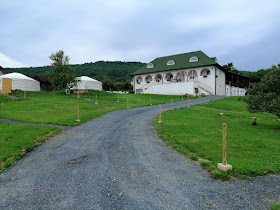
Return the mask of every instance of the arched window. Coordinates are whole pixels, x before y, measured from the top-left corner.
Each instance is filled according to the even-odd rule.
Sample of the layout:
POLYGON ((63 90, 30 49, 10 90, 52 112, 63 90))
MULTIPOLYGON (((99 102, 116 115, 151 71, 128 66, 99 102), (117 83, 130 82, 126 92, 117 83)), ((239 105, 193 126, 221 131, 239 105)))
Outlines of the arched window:
POLYGON ((136 81, 139 85, 143 80, 141 76, 140 76, 139 75, 136 79, 136 81))
POLYGON ((193 78, 197 77, 197 72, 195 70, 190 70, 188 73, 188 77, 191 79, 195 79, 193 78))
POLYGON ((145 79, 146 82, 149 83, 153 80, 152 79, 151 75, 147 75, 145 79))
POLYGON ((165 78, 166 78, 167 81, 172 81, 173 79, 173 74, 169 72, 170 73, 167 73, 165 78))
POLYGON ((202 68, 201 75, 202 76, 207 76, 211 74, 210 70, 208 68, 204 68, 203 70, 202 68))
POLYGON ((162 75, 161 74, 157 74, 155 77, 155 81, 157 82, 161 82, 162 80, 162 75))
POLYGON ((147 63, 147 68, 154 68, 154 64, 153 63, 149 63, 148 65, 147 63))
POLYGON ((194 56, 190 58, 189 61, 190 62, 197 62, 198 60, 199 59, 195 56, 194 56))
POLYGON ((178 72, 176 76, 177 83, 178 82, 180 82, 184 80, 184 72, 178 72))
POLYGON ((167 65, 174 65, 175 63, 175 61, 173 60, 169 60, 167 63, 167 65))

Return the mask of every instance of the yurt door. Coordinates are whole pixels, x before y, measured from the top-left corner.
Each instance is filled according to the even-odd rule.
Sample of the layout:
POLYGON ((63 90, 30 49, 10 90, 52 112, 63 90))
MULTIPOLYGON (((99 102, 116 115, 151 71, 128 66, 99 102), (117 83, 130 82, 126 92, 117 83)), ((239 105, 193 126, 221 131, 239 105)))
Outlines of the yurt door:
POLYGON ((12 79, 4 78, 2 80, 2 92, 5 93, 10 93, 12 89, 12 79))

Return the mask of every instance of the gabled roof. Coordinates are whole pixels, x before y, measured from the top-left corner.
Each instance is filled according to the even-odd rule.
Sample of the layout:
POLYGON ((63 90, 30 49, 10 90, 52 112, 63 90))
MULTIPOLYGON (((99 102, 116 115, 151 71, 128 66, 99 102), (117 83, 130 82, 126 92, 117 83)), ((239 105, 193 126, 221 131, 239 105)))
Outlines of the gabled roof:
POLYGON ((41 76, 36 75, 35 78, 36 80, 40 82, 51 83, 51 79, 47 77, 41 76))
POLYGON ((4 74, 8 74, 8 73, 5 69, 0 66, 0 71, 4 72, 2 73, 4 74))
POLYGON ((164 71, 182 69, 196 67, 211 65, 218 65, 215 61, 215 57, 213 58, 208 57, 208 56, 201 51, 194 51, 196 52, 192 52, 174 55, 163 57, 156 58, 156 59, 150 62, 154 65, 154 68, 147 68, 147 64, 139 69, 132 74, 133 75, 143 74, 164 71), (197 57, 199 61, 193 62, 188 61, 193 57, 197 57), (176 63, 173 65, 167 65, 167 62, 171 60, 172 60, 176 63))

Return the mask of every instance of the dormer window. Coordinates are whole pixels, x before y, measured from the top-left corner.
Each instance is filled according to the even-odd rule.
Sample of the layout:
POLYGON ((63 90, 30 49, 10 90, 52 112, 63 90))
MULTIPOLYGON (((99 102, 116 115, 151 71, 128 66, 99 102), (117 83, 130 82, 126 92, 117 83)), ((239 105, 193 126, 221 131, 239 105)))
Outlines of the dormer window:
POLYGON ((167 63, 167 65, 174 65, 175 64, 174 60, 169 60, 167 63))
POLYGON ((195 56, 194 56, 190 58, 189 61, 190 62, 197 62, 198 60, 199 59, 195 56))
POLYGON ((154 64, 150 63, 147 65, 147 68, 154 68, 154 64))

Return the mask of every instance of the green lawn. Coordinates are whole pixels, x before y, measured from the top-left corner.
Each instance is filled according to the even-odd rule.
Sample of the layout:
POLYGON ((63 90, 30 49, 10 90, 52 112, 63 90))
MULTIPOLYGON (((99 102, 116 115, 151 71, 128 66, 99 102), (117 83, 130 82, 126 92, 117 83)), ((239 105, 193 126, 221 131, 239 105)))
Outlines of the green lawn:
POLYGON ((246 108, 246 104, 241 100, 239 101, 237 97, 233 97, 220 100, 213 101, 209 104, 203 104, 197 107, 182 108, 177 110, 164 112, 162 116, 162 124, 157 123, 157 118, 154 122, 158 131, 158 135, 164 139, 166 143, 176 150, 197 161, 208 170, 213 178, 228 179, 232 176, 245 179, 258 175, 264 175, 270 173, 280 173, 280 122, 277 117, 266 113, 249 113, 246 108), (221 172, 216 169, 217 163, 222 162, 222 123, 227 123, 227 162, 233 166, 233 170, 229 172, 221 172), (257 117, 257 126, 252 125, 252 117, 257 117))
MULTIPOLYGON (((138 94, 122 94, 110 93, 103 91, 90 91, 86 97, 90 98, 95 101, 97 93, 97 100, 99 104, 92 103, 85 100, 85 94, 81 94, 80 99, 72 95, 68 96, 60 92, 27 92, 25 100, 23 97, 23 93, 18 93, 19 99, 17 100, 13 100, 4 96, 0 96, 0 105, 1 109, 0 114, 0 118, 6 118, 21 121, 36 123, 44 123, 74 126, 106 113, 110 111, 127 108, 127 97, 129 108, 150 105, 150 96, 153 104, 169 102, 172 98, 174 101, 183 99, 181 96, 150 95, 138 94), (76 122, 77 116, 77 103, 80 107, 80 122, 76 122), (119 103, 117 101, 119 96, 119 103), (108 106, 102 104, 112 105, 108 106)), ((185 96, 184 99, 188 99, 185 96)))
POLYGON ((61 131, 61 129, 56 127, 49 127, 39 126, 27 125, 15 124, 0 122, 0 173, 4 168, 8 167, 23 156, 26 153, 31 150, 37 145, 51 137, 55 135, 61 131))

